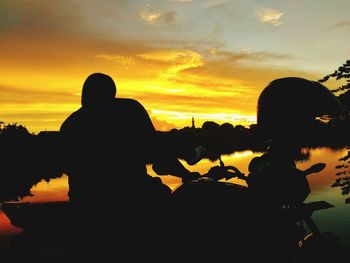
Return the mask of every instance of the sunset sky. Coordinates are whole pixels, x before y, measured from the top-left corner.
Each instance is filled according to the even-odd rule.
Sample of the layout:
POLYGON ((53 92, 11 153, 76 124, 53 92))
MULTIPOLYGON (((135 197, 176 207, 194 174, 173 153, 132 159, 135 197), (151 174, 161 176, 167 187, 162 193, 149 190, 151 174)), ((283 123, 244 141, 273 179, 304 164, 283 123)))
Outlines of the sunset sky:
POLYGON ((333 71, 350 57, 349 33, 350 29, 350 0, 338 0, 179 0, 138 1, 133 0, 0 0, 0 121, 23 124, 32 132, 44 130, 58 130, 64 119, 80 106, 81 88, 86 77, 93 72, 102 72, 112 76, 117 86, 117 96, 137 99, 145 106, 158 130, 168 130, 175 127, 189 126, 193 115, 198 127, 206 120, 248 125, 255 122, 257 98, 262 90, 272 79, 289 76, 297 76, 317 80, 333 71))

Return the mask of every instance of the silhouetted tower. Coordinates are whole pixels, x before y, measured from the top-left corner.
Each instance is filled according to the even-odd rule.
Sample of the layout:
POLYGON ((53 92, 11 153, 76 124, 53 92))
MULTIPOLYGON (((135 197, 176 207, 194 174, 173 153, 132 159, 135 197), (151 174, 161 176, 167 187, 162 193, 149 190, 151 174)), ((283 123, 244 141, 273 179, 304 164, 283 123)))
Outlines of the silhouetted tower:
POLYGON ((192 117, 192 124, 191 128, 194 129, 195 129, 195 124, 194 117, 192 117))

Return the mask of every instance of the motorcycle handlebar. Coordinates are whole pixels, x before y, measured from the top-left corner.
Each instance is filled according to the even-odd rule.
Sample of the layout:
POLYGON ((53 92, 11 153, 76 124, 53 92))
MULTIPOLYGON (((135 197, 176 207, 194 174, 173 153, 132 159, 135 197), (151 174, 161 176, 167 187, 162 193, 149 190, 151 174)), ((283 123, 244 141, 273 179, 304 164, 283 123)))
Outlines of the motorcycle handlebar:
POLYGON ((227 180, 236 177, 240 179, 246 180, 246 176, 242 173, 239 170, 239 169, 233 166, 214 166, 208 171, 209 172, 200 176, 200 177, 213 179, 213 180, 217 181, 224 178, 227 180))

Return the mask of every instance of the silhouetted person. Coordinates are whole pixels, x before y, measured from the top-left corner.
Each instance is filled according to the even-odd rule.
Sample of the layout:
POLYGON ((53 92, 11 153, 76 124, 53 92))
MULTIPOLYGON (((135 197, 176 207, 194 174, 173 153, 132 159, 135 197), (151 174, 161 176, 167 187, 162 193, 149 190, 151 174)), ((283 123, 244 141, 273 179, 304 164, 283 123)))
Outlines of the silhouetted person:
POLYGON ((269 197, 271 201, 284 205, 299 203, 305 199, 310 190, 306 179, 302 171, 296 168, 296 162, 302 155, 302 148, 314 135, 314 129, 316 122, 316 118, 325 114, 332 115, 337 115, 342 114, 343 108, 341 104, 334 95, 325 87, 319 83, 301 78, 293 77, 287 77, 274 80, 263 90, 258 99, 258 106, 257 119, 259 132, 265 139, 270 141, 270 145, 268 151, 263 155, 252 160, 250 164, 250 178, 248 182, 251 188, 257 191, 261 191, 263 197, 269 197))
POLYGON ((302 147, 313 137, 313 127, 315 127, 316 118, 325 114, 336 115, 342 113, 342 106, 333 94, 325 87, 319 83, 300 78, 289 77, 274 80, 265 88, 259 96, 257 117, 259 133, 271 144, 266 152, 261 156, 252 159, 249 165, 249 175, 247 181, 249 189, 256 201, 263 217, 266 229, 271 229, 271 233, 261 230, 262 235, 269 236, 274 236, 274 240, 267 238, 266 242, 271 241, 276 241, 274 249, 280 249, 284 262, 291 261, 296 248, 296 243, 304 234, 301 229, 292 224, 299 216, 299 210, 286 210, 287 207, 299 208, 310 192, 309 184, 306 178, 306 173, 296 167, 296 163, 302 155, 302 147))
POLYGON ((115 98, 116 88, 114 81, 107 75, 100 73, 94 73, 89 76, 84 83, 82 93, 82 107, 67 118, 60 129, 64 151, 61 153, 66 156, 66 172, 69 177, 69 198, 79 224, 85 220, 89 225, 94 224, 96 229, 94 233, 99 238, 104 238, 107 233, 121 239, 124 247, 132 247, 138 245, 162 231, 160 225, 167 223, 167 209, 169 205, 169 197, 171 190, 158 179, 147 175, 146 164, 152 163, 155 171, 162 174, 169 174, 190 179, 193 175, 170 152, 158 139, 156 131, 144 107, 137 100, 122 98, 115 98))

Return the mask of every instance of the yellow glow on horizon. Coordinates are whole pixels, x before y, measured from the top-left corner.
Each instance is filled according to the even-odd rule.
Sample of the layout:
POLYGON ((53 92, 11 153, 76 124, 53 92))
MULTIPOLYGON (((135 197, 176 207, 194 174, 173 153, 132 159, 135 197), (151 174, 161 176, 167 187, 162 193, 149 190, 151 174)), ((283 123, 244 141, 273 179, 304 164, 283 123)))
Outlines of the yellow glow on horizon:
POLYGON ((38 72, 34 70, 26 69, 21 69, 18 71, 10 70, 6 70, 1 68, 1 71, 4 75, 1 80, 1 85, 5 87, 12 87, 28 89, 30 90, 33 89, 40 91, 53 91, 51 92, 60 91, 64 91, 68 93, 74 94, 74 92, 81 89, 84 79, 78 78, 74 78, 70 76, 68 78, 61 75, 47 72, 38 72))
MULTIPOLYGON (((66 62, 58 60, 58 66, 46 66, 44 59, 51 54, 46 49, 40 54, 32 51, 22 63, 16 63, 16 56, 6 67, 0 65, 0 70, 4 73, 4 77, 0 80, 0 109, 1 113, 0 120, 9 123, 15 122, 25 125, 29 131, 37 133, 43 130, 58 130, 65 118, 80 107, 81 90, 86 77, 93 72, 100 72, 110 75, 115 81, 117 88, 117 97, 127 97, 139 100, 150 114, 157 130, 169 130, 174 127, 181 128, 189 125, 189 118, 195 117, 199 127, 204 121, 229 122, 235 125, 239 124, 248 125, 255 122, 255 113, 251 111, 250 102, 244 103, 248 96, 255 96, 241 80, 192 71, 206 67, 208 63, 201 53, 186 49, 152 50, 126 55, 99 52, 92 50, 91 56, 86 56, 87 51, 77 49, 75 54, 72 48, 68 54, 73 57, 72 63, 65 67, 66 62), (74 56, 79 56, 75 65, 74 56), (39 60, 34 60, 37 55, 39 60)), ((27 43, 35 47, 34 42, 27 43)), ((56 53, 55 57, 60 58, 56 53)))
MULTIPOLYGON (((181 84, 166 80, 131 80, 119 78, 115 78, 117 87, 117 96, 133 98, 139 100, 157 119, 173 123, 176 127, 181 128, 188 125, 187 120, 193 116, 201 122, 208 120, 221 122, 230 122, 235 125, 240 124, 255 123, 255 118, 254 113, 250 115, 242 111, 231 110, 225 105, 220 103, 220 100, 230 100, 234 91, 222 91, 217 94, 213 93, 211 89, 201 88, 195 85, 181 84), (209 99, 212 104, 213 100, 217 100, 217 106, 214 105, 209 107, 205 106, 209 99)), ((59 127, 60 125, 68 115, 80 107, 80 103, 81 89, 84 79, 65 79, 50 75, 42 76, 28 72, 27 74, 23 74, 21 78, 15 78, 13 74, 1 81, 1 85, 18 90, 20 98, 26 95, 28 101, 17 101, 11 97, 4 101, 0 105, 0 111, 8 116, 14 116, 14 119, 1 117, 6 122, 11 122, 15 121, 22 124, 21 119, 30 131, 38 132, 41 130, 50 129, 45 123, 49 121, 53 122, 50 127, 59 127), (36 115, 41 114, 41 119, 43 123, 42 127, 32 124, 30 114, 36 115), (57 118, 53 118, 49 115, 54 113, 63 117, 57 118), (19 119, 17 116, 27 113, 28 117, 19 119), (24 85, 26 88, 21 95, 20 90, 24 85)), ((176 74, 177 67, 172 74, 176 74)))
POLYGON ((142 103, 148 112, 152 113, 156 129, 164 130, 175 127, 180 128, 188 125, 186 118, 195 117, 200 122, 207 118, 211 121, 240 123, 244 119, 251 122, 255 113, 251 111, 250 102, 237 104, 237 96, 242 101, 247 100, 252 93, 242 80, 219 75, 226 72, 219 68, 219 74, 198 71, 210 66, 210 62, 205 57, 203 53, 189 49, 168 49, 160 48, 129 51, 127 47, 122 48, 128 52, 115 53, 100 49, 92 43, 81 46, 74 41, 70 42, 60 38, 43 41, 23 35, 13 35, 13 38, 7 38, 5 42, 0 43, 0 47, 5 47, 7 51, 0 69, 3 75, 0 81, 0 120, 9 123, 16 122, 24 125, 32 132, 38 132, 42 130, 57 130, 68 115, 80 107, 80 99, 82 86, 88 75, 94 72, 100 72, 110 75, 115 81, 117 88, 117 97, 126 97, 136 99, 142 103), (25 41, 25 46, 18 45, 25 41))
POLYGON ((256 116, 238 114, 234 113, 230 114, 231 113, 206 113, 184 112, 170 111, 158 110, 156 109, 151 111, 153 115, 157 116, 161 119, 165 119, 171 122, 177 122, 186 123, 189 125, 190 121, 193 117, 202 124, 206 121, 211 120, 211 121, 215 120, 219 124, 226 122, 236 125, 240 124, 244 125, 248 125, 256 123, 256 116))

